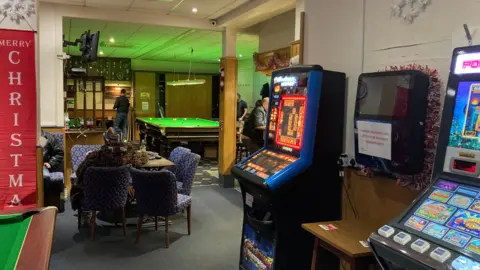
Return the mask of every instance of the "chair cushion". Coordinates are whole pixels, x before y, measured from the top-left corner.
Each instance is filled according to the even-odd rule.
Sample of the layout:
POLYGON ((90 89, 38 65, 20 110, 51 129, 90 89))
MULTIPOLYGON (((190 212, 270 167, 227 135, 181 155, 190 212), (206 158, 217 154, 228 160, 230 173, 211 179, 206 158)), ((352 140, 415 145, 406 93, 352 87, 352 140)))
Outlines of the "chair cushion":
POLYGON ((186 195, 181 194, 177 194, 177 204, 176 209, 177 207, 177 212, 183 211, 187 206, 191 205, 191 197, 186 195))
POLYGON ((63 172, 50 172, 50 178, 52 182, 61 182, 63 185, 64 180, 64 176, 63 172))
POLYGON ((49 176, 50 181, 45 183, 45 192, 49 194, 55 194, 60 193, 64 191, 64 176, 62 172, 52 172, 49 174, 50 178, 49 176))

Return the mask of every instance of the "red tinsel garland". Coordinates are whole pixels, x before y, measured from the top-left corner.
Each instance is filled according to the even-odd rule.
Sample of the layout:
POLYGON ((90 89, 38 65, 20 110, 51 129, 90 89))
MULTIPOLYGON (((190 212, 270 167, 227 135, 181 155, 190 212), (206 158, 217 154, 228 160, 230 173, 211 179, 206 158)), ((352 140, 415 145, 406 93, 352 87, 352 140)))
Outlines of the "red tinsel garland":
POLYGON ((421 190, 430 184, 435 158, 435 153, 437 145, 437 141, 440 128, 441 104, 440 100, 441 96, 440 92, 442 85, 437 69, 431 69, 427 66, 423 66, 415 64, 411 64, 406 66, 392 66, 385 68, 385 71, 412 70, 417 70, 427 74, 430 78, 430 83, 428 95, 428 105, 426 114, 425 137, 425 147, 424 151, 425 155, 424 163, 424 167, 421 173, 414 175, 397 175, 397 184, 404 187, 414 190, 421 190))

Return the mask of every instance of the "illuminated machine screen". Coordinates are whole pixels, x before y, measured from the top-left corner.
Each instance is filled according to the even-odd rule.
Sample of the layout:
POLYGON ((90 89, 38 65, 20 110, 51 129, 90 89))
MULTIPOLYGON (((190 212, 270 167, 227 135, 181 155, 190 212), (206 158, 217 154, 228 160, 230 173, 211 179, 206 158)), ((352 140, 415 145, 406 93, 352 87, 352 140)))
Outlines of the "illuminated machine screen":
POLYGON ((437 239, 458 248, 464 249, 473 253, 476 260, 480 259, 480 190, 467 185, 463 185, 453 182, 442 180, 438 180, 435 185, 425 199, 408 215, 401 221, 402 224, 423 234, 437 239))
POLYGON ((480 167, 478 163, 480 158, 480 81, 462 81, 458 83, 455 104, 447 149, 445 157, 444 167, 444 171, 471 176, 478 176, 480 172, 480 167))
POLYGON ((304 122, 306 105, 306 98, 303 96, 293 97, 295 96, 287 96, 282 98, 280 102, 279 111, 275 142, 279 145, 290 147, 297 150, 301 148, 302 139, 304 122))
POLYGON ((276 150, 299 157, 299 152, 302 146, 303 133, 307 102, 308 78, 308 73, 302 73, 300 74, 293 74, 277 76, 273 78, 273 87, 272 98, 270 106, 269 133, 271 139, 268 145, 268 148, 276 150))
POLYGON ((256 154, 245 163, 241 164, 240 168, 246 171, 265 179, 284 169, 288 165, 297 160, 297 158, 292 156, 280 153, 273 152, 268 150, 264 150, 256 154))

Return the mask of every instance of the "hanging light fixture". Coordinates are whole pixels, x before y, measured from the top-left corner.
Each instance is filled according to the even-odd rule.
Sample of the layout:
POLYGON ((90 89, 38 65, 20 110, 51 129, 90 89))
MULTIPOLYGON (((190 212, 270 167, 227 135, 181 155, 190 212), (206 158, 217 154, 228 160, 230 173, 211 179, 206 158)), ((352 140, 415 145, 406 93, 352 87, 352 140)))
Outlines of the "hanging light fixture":
POLYGON ((191 48, 191 54, 189 70, 188 77, 186 80, 175 80, 175 73, 174 76, 174 80, 172 81, 167 82, 167 85, 174 86, 181 86, 196 85, 200 85, 205 83, 205 80, 203 79, 196 79, 195 73, 193 73, 193 79, 190 79, 191 70, 193 54, 194 50, 195 49, 191 48))

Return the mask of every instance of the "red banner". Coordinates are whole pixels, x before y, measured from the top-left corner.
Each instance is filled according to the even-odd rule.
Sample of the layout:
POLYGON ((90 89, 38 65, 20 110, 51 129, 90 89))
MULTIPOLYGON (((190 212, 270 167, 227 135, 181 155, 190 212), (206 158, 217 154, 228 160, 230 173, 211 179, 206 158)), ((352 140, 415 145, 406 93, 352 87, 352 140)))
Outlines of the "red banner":
POLYGON ((0 30, 0 211, 18 208, 29 208, 36 207, 36 101, 35 41, 34 32, 7 30, 0 30))

